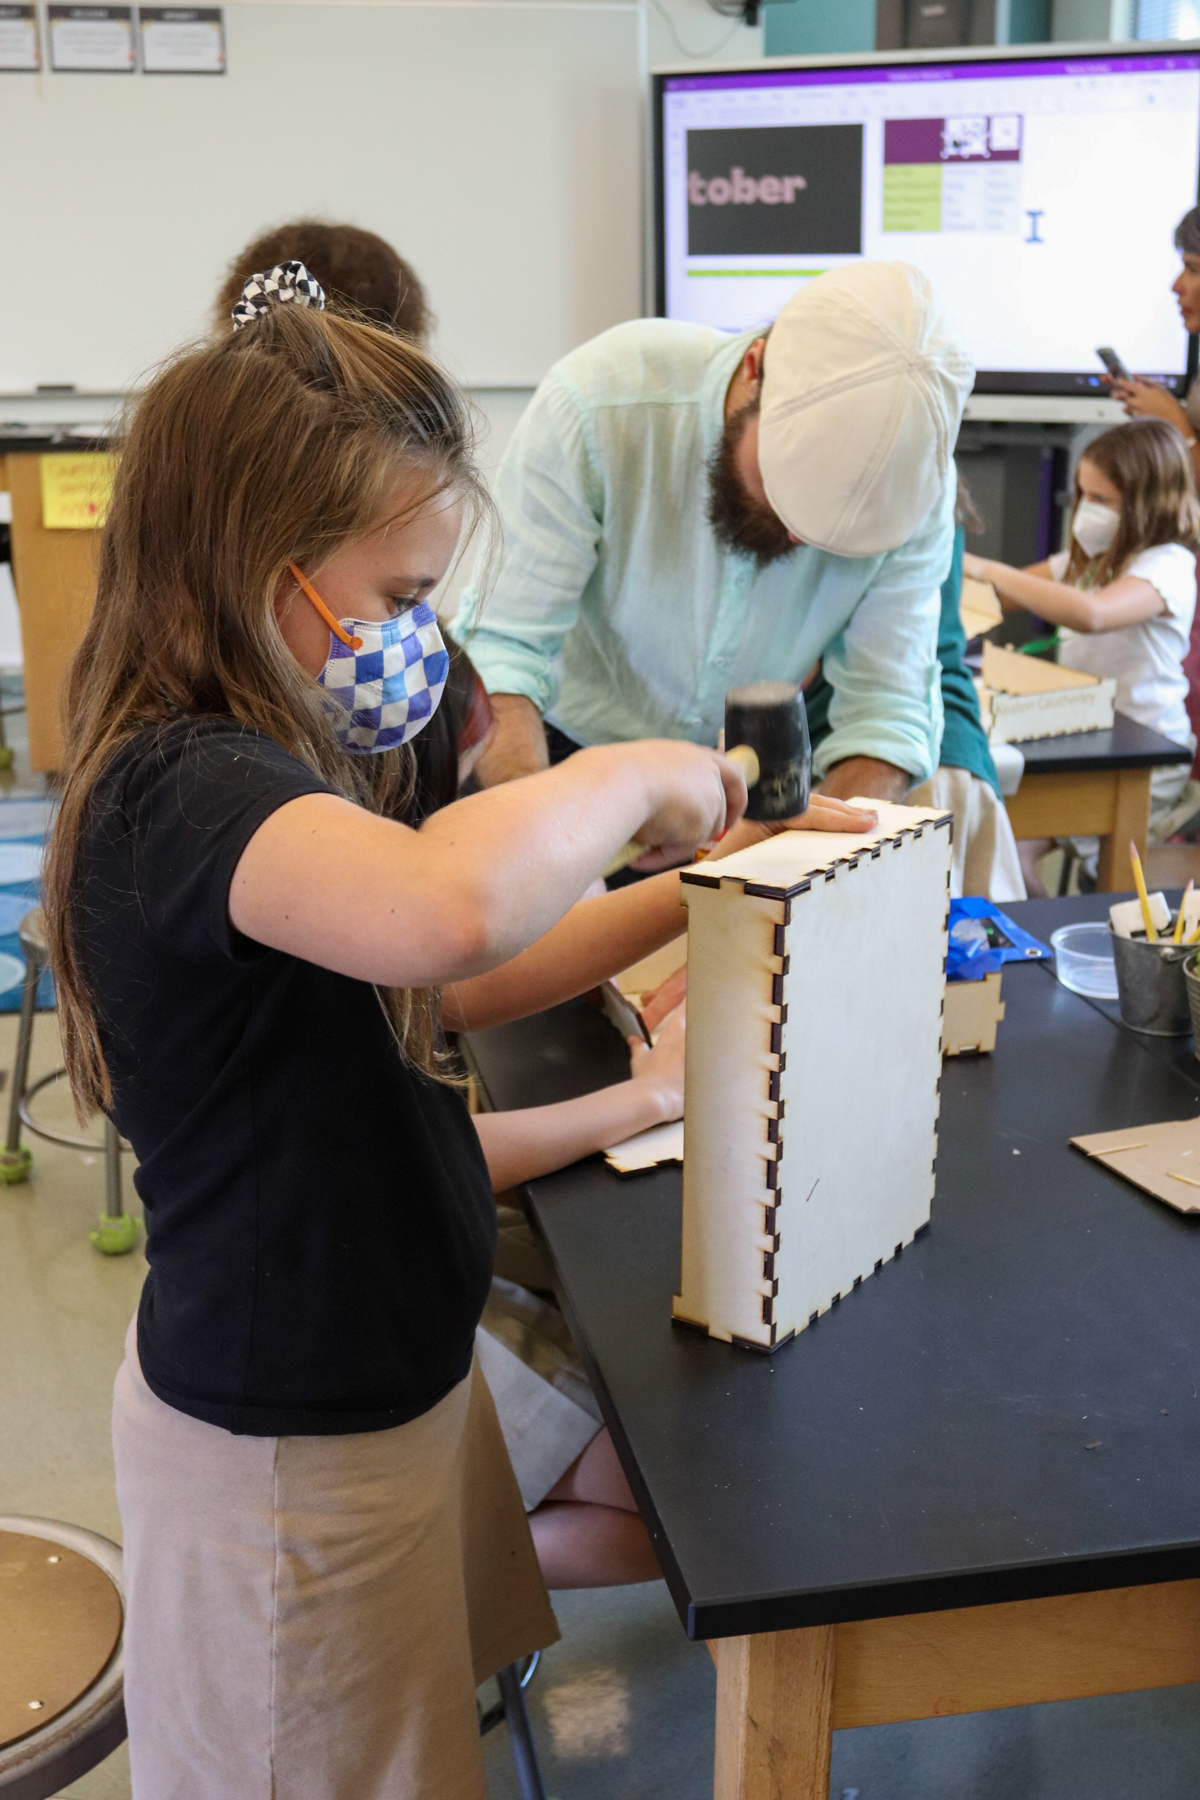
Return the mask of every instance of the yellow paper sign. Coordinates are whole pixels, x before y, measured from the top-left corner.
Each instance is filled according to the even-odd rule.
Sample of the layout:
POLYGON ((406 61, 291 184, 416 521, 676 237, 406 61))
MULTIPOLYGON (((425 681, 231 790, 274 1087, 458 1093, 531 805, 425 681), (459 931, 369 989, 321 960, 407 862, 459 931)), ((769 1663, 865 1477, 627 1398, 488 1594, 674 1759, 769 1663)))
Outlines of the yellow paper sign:
POLYGON ((115 455, 102 452, 44 454, 40 459, 42 521, 44 529, 96 529, 104 524, 110 504, 118 460, 115 455))

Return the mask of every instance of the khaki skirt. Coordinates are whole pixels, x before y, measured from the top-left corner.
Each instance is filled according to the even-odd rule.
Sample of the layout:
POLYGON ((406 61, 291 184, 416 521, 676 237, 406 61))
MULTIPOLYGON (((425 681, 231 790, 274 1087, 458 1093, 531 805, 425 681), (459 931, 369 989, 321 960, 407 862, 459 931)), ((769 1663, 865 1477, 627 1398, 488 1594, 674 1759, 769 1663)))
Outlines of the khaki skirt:
POLYGON ((240 1437, 178 1412, 152 1394, 140 1372, 133 1324, 115 1386, 113 1427, 127 1590, 125 1687, 134 1800, 486 1800, 475 1704, 476 1682, 558 1636, 487 1387, 477 1370, 426 1414, 390 1430, 336 1436, 240 1437))

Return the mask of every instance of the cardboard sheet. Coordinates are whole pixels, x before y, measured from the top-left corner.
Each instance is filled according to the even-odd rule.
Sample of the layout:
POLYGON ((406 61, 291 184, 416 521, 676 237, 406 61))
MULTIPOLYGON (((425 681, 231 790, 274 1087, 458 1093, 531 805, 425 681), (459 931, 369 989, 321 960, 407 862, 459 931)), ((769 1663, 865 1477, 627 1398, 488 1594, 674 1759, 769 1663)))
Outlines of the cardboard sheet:
POLYGON ((661 1163, 683 1160, 683 1120, 672 1123, 652 1128, 606 1150, 605 1157, 609 1164, 620 1173, 629 1173, 653 1167, 661 1163))
POLYGON ((1072 1138, 1070 1144, 1097 1160, 1134 1185, 1184 1213, 1200 1213, 1200 1116, 1072 1138))

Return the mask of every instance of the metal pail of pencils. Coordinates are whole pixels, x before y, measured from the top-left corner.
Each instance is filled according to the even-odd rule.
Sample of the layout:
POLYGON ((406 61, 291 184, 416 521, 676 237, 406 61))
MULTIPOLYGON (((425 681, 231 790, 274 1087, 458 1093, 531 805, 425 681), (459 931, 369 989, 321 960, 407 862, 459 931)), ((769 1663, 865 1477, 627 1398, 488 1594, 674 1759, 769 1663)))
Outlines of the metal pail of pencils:
POLYGON ((1188 947, 1164 941, 1150 943, 1143 937, 1125 937, 1112 933, 1112 943, 1121 1017, 1126 1026, 1145 1034, 1174 1037, 1188 1035, 1193 1029, 1183 964, 1196 953, 1188 947))
POLYGON ((1191 1015, 1193 1032, 1196 1042, 1194 1046, 1195 1055, 1200 1059, 1200 951, 1192 949, 1183 966, 1184 979, 1191 1015))

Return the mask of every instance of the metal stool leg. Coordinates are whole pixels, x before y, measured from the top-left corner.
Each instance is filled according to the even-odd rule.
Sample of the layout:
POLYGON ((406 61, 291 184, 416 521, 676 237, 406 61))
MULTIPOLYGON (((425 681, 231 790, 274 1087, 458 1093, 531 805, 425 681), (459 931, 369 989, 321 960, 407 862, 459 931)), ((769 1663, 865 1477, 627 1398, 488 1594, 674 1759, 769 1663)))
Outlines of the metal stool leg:
POLYGON ((0 1154, 0 1181, 7 1185, 14 1185, 28 1180, 32 1169, 32 1155, 29 1149, 21 1144, 21 1127, 20 1108, 26 1093, 38 985, 42 967, 40 958, 27 952, 16 1053, 12 1074, 7 1138, 5 1148, 0 1154))
POLYGON ((100 1215, 98 1229, 90 1233, 90 1241, 102 1253, 108 1255, 123 1254, 133 1250, 136 1243, 136 1221, 123 1211, 121 1164, 121 1141, 119 1132, 111 1120, 106 1118, 104 1128, 106 1211, 100 1215))
POLYGON ((517 1664, 510 1664, 498 1671, 496 1678, 501 1697, 522 1800, 546 1800, 546 1794, 517 1664))
MULTIPOLYGON (((31 1116, 31 1103, 42 1090, 60 1081, 67 1071, 59 1067, 30 1083, 29 1066, 40 978, 49 961, 45 918, 41 906, 34 906, 21 921, 17 935, 26 963, 10 1105, 7 1143, 0 1155, 0 1182, 8 1184, 27 1180, 32 1168, 32 1155, 21 1143, 21 1127, 51 1143, 87 1154, 100 1147, 94 1140, 50 1129, 31 1116)), ((113 1122, 105 1120, 103 1147, 105 1167, 106 1209, 99 1215, 98 1228, 90 1234, 91 1243, 104 1254, 124 1254, 134 1249, 137 1239, 137 1223, 123 1208, 121 1166, 122 1141, 113 1122)))

